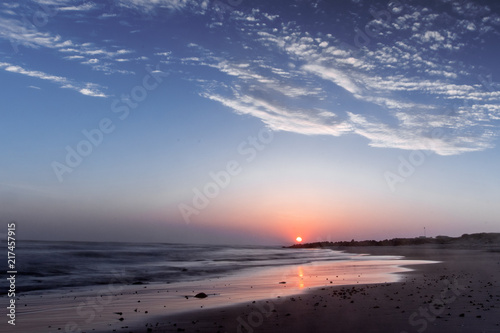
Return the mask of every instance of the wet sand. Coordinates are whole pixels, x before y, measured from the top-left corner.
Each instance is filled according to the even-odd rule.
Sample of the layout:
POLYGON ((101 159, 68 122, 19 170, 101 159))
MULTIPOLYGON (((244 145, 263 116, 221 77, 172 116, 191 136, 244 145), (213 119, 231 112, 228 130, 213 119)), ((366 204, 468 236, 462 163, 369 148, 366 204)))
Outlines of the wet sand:
MULTIPOLYGON (((255 300, 282 298, 303 293, 317 288, 344 285, 359 285, 369 283, 382 283, 398 281, 398 274, 410 270, 399 266, 406 262, 399 256, 384 256, 349 255, 352 260, 317 261, 309 264, 268 267, 243 270, 234 275, 192 282, 137 285, 124 285, 120 283, 120 276, 115 277, 117 282, 95 287, 70 290, 44 291, 21 294, 17 301, 16 329, 24 333, 63 332, 147 332, 146 322, 156 325, 155 318, 163 318, 166 313, 170 316, 193 311, 217 309, 230 304, 244 305, 255 300), (208 296, 204 298, 194 297, 199 293, 204 293, 208 296)), ((414 265, 419 262, 411 261, 414 265)))
POLYGON ((486 249, 471 250, 439 248, 432 246, 389 247, 345 248, 346 251, 354 253, 369 253, 377 255, 403 255, 408 259, 442 261, 438 263, 413 266, 414 271, 404 272, 400 282, 344 286, 328 286, 317 288, 296 296, 273 297, 263 301, 247 302, 238 305, 174 315, 165 314, 134 328, 129 332, 313 332, 395 332, 400 333, 421 332, 500 332, 500 252, 486 249))

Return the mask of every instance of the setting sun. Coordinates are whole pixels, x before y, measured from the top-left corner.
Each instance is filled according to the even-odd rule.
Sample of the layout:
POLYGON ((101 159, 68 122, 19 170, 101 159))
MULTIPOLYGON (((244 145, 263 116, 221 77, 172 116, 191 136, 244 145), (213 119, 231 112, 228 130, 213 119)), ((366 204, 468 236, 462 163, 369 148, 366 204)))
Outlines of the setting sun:
POLYGON ((302 239, 299 235, 296 239, 297 242, 302 242, 302 239))

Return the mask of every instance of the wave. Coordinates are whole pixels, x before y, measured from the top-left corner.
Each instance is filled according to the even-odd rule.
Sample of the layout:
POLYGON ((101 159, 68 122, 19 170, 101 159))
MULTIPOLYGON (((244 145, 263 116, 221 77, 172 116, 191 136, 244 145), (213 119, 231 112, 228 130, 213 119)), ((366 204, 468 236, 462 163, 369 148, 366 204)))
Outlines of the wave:
MULTIPOLYGON (((303 264, 315 261, 346 260, 352 259, 352 255, 326 249, 286 249, 274 247, 240 246, 161 244, 67 242, 24 241, 16 250, 17 271, 24 277, 17 281, 18 291, 53 290, 107 284, 113 279, 113 272, 119 272, 127 283, 168 283, 182 281, 194 281, 232 274, 244 269, 284 265, 303 264)), ((0 269, 7 270, 5 263, 1 263, 0 269)))

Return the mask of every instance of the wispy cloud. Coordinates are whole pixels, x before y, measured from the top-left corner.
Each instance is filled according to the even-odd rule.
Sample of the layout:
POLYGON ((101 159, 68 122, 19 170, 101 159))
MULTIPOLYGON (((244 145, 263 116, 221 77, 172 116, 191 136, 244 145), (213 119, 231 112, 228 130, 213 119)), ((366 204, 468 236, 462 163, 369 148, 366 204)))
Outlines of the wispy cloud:
POLYGON ((86 83, 80 84, 73 81, 65 77, 52 75, 39 71, 35 71, 26 69, 22 67, 10 64, 11 63, 0 62, 0 68, 8 72, 19 74, 34 78, 51 82, 58 85, 62 88, 69 89, 76 91, 84 95, 95 97, 108 97, 102 90, 103 88, 97 84, 91 83, 86 83))
MULTIPOLYGON (((145 0, 118 0, 119 4, 124 7, 143 11, 150 12, 159 8, 164 8, 172 10, 179 10, 184 8, 190 5, 198 5, 198 2, 191 0, 157 0, 153 1, 145 0)), ((201 4, 206 3, 206 1, 202 1, 201 4)))
MULTIPOLYGON (((369 139, 371 146, 412 150, 417 149, 429 150, 442 155, 451 155, 491 148, 498 133, 499 109, 493 106, 500 101, 500 89, 486 91, 475 79, 474 66, 452 61, 442 57, 438 52, 456 52, 464 47, 462 35, 476 32, 485 25, 483 18, 469 15, 468 19, 455 19, 450 28, 442 25, 443 16, 426 9, 410 8, 410 12, 388 23, 372 22, 383 25, 393 33, 388 43, 379 43, 373 47, 351 50, 333 36, 313 37, 299 26, 289 22, 281 22, 282 29, 262 28, 262 23, 270 19, 255 10, 249 19, 249 14, 239 13, 239 22, 245 26, 244 31, 263 47, 273 53, 273 48, 286 55, 290 67, 272 72, 261 71, 251 60, 237 62, 226 59, 217 61, 217 56, 207 55, 198 61, 198 65, 208 65, 235 79, 232 91, 226 94, 207 92, 204 96, 220 103, 240 114, 250 115, 259 118, 271 128, 305 134, 324 134, 337 136, 348 133, 354 133, 369 139), (347 108, 341 109, 329 98, 330 105, 325 108, 321 98, 321 93, 329 90, 327 82, 332 83, 346 92, 352 99, 368 103, 359 114, 347 108), (315 101, 309 100, 309 108, 296 107, 304 96, 316 97, 315 101), (310 82, 295 93, 292 82, 310 82), (397 31, 405 31, 403 39, 393 39, 397 31), (315 104, 324 106, 316 109, 315 104), (322 114, 319 109, 328 111, 322 114), (444 113, 449 108, 452 112, 444 113)), ((272 68, 276 66, 274 62, 266 62, 266 66, 272 68)))
POLYGON ((102 14, 97 18, 102 19, 104 19, 116 17, 119 15, 115 13, 104 13, 102 14))
POLYGON ((264 96, 241 95, 235 91, 233 96, 230 98, 215 94, 204 93, 204 96, 214 101, 219 102, 227 107, 231 108, 239 114, 253 116, 259 118, 270 128, 277 131, 286 131, 309 135, 329 135, 338 136, 352 131, 348 122, 339 121, 335 114, 325 110, 317 109, 310 109, 306 110, 300 109, 290 109, 282 106, 264 96))
POLYGON ((96 4, 89 2, 87 3, 86 3, 76 6, 59 7, 57 10, 60 11, 88 11, 96 8, 97 7, 96 4))
POLYGON ((493 147, 492 141, 493 135, 492 131, 483 131, 479 134, 461 135, 457 135, 453 132, 433 131, 433 128, 424 128, 419 124, 415 126, 399 127, 395 128, 383 123, 371 120, 359 114, 349 113, 354 133, 358 134, 370 140, 369 145, 373 147, 386 148, 393 148, 409 150, 417 150, 432 151, 440 155, 454 155, 467 152, 478 151, 493 147))
MULTIPOLYGON (((138 56, 134 50, 106 42, 83 43, 78 39, 35 29, 14 16, 0 17, 0 37, 15 44, 34 49, 48 48, 65 61, 71 61, 104 73, 130 74, 129 63, 156 57, 161 62, 178 65, 194 76, 187 79, 201 83, 204 97, 230 108, 236 113, 256 117, 275 130, 290 131, 310 135, 340 135, 354 133, 368 139, 371 146, 404 149, 427 149, 443 155, 457 154, 491 147, 499 126, 500 87, 485 88, 478 83, 476 70, 481 67, 472 61, 457 61, 459 52, 466 52, 470 40, 480 46, 481 40, 499 35, 500 17, 489 8, 471 1, 442 0, 439 12, 416 1, 406 2, 386 20, 366 15, 367 21, 360 23, 372 32, 370 43, 363 47, 349 46, 340 37, 321 33, 300 23, 286 21, 284 14, 266 13, 257 8, 250 10, 240 8, 231 11, 222 24, 220 15, 207 18, 206 26, 219 34, 237 31, 241 38, 237 42, 227 39, 232 45, 231 51, 210 49, 210 41, 205 47, 190 42, 183 57, 176 57, 170 52, 159 52, 138 56), (202 73, 215 71, 217 79, 202 77, 202 73), (199 66, 204 66, 202 71, 189 71, 199 66), (433 137, 434 129, 444 134, 433 137), (239 47, 239 52, 231 53, 239 47)), ((193 14, 208 13, 211 7, 216 12, 216 6, 207 1, 183 0, 117 0, 114 4, 127 12, 138 11, 149 17, 164 12, 157 9, 193 14)), ((102 87, 92 84, 77 84, 67 78, 30 70, 8 63, 4 70, 48 81, 89 96, 105 97, 102 87)), ((76 3, 66 0, 38 0, 58 7, 62 13, 84 15, 101 6, 94 2, 76 3)), ((113 13, 97 15, 100 19, 114 17, 136 33, 128 18, 113 13)), ((16 7, 3 6, 12 12, 16 7)), ((355 13, 356 21, 363 16, 355 13)))
POLYGON ((353 94, 359 94, 362 92, 360 88, 353 81, 350 75, 338 69, 333 67, 325 66, 315 63, 307 63, 301 68, 310 73, 317 75, 326 80, 332 81, 332 82, 348 91, 353 94))
POLYGON ((41 48, 39 47, 55 48, 60 47, 62 42, 60 36, 54 36, 47 32, 42 32, 24 25, 19 19, 0 17, 0 38, 4 39, 9 42, 16 48, 18 45, 30 48, 41 48))
MULTIPOLYGON (((112 49, 101 47, 92 43, 77 43, 69 39, 65 39, 59 35, 41 31, 34 26, 23 23, 21 19, 0 17, 0 37, 11 43, 13 48, 17 49, 21 46, 34 49, 47 48, 62 54, 64 60, 81 60, 80 63, 84 65, 89 66, 98 71, 103 71, 110 74, 115 73, 129 74, 130 71, 118 68, 117 65, 121 62, 114 59, 119 59, 128 54, 134 53, 134 50, 113 47, 112 49), (92 60, 97 58, 100 60, 105 60, 108 62, 102 62, 98 65, 92 60)), ((66 9, 71 7, 62 7, 66 9)))

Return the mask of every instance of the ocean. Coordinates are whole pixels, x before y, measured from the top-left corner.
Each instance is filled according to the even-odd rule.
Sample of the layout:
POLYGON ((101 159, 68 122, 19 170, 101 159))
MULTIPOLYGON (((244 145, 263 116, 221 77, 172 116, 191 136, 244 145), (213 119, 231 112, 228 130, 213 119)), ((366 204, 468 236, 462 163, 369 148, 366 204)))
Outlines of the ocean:
MULTIPOLYGON (((379 259, 378 257, 354 255, 328 249, 294 249, 266 246, 229 246, 207 245, 122 243, 83 242, 19 241, 16 248, 16 263, 18 274, 16 285, 19 293, 38 291, 56 290, 60 292, 67 289, 108 284, 119 273, 121 280, 129 284, 173 283, 178 282, 198 281, 220 277, 226 277, 250 269, 305 264, 316 262, 379 259)), ((1 262, 1 270, 7 271, 6 260, 1 262)), ((393 256, 386 259, 395 259, 393 256)))

